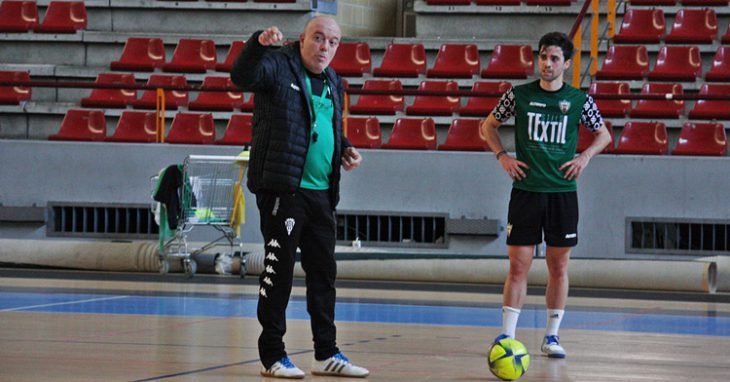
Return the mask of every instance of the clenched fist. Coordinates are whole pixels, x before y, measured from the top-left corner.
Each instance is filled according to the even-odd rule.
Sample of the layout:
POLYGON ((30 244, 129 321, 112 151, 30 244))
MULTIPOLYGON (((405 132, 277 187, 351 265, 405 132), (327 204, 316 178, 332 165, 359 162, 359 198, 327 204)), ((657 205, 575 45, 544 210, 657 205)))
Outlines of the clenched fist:
POLYGON ((258 40, 259 43, 264 46, 269 46, 279 42, 283 40, 283 35, 276 26, 272 26, 267 28, 259 35, 258 40))

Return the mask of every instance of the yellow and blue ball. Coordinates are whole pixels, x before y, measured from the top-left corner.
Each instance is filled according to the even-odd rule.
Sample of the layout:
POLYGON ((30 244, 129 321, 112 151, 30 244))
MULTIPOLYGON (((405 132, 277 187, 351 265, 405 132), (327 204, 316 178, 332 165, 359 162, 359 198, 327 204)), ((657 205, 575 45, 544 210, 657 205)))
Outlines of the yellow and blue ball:
POLYGON ((519 379, 529 369, 530 357, 525 346, 520 342, 514 339, 509 338, 505 338, 493 344, 489 351, 487 359, 490 371, 497 377, 503 380, 510 381, 519 379))

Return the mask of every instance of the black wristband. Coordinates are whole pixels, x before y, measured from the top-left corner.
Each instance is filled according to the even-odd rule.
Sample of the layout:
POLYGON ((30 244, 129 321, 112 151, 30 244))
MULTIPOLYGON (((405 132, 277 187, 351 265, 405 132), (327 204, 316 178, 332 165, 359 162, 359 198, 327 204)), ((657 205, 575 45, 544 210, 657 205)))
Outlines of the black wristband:
POLYGON ((497 153, 496 154, 496 159, 499 160, 502 155, 507 153, 507 151, 505 150, 503 150, 497 153))

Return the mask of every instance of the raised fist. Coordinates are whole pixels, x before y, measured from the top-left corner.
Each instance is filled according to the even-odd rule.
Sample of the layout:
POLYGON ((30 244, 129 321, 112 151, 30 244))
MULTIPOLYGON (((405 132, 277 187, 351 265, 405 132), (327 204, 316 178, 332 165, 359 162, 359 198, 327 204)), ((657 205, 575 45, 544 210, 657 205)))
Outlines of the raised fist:
POLYGON ((283 40, 283 35, 276 26, 272 26, 267 28, 259 35, 258 40, 259 43, 264 46, 269 46, 279 42, 283 40))

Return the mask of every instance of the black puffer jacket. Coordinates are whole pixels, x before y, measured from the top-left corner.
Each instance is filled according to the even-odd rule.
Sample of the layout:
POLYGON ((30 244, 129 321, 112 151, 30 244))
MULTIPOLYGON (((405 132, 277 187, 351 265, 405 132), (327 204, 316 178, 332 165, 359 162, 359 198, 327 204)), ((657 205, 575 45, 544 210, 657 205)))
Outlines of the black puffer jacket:
MULTIPOLYGON (((254 193, 263 190, 285 192, 294 192, 299 186, 302 176, 308 148, 311 126, 305 78, 306 73, 301 60, 299 42, 278 49, 262 46, 258 41, 260 31, 253 34, 246 44, 245 48, 235 62, 231 71, 231 79, 241 90, 255 92, 251 153, 248 174, 248 188, 254 193)), ((330 182, 330 193, 333 209, 339 199, 340 163, 343 150, 350 146, 343 134, 342 120, 343 96, 344 92, 341 78, 330 68, 325 71, 328 84, 333 84, 332 97, 334 109, 334 140, 335 144, 330 182)))

